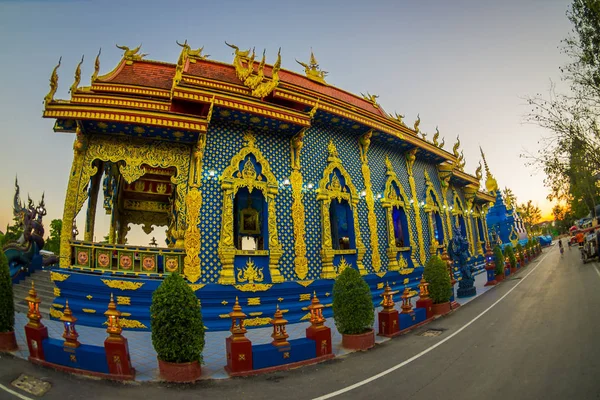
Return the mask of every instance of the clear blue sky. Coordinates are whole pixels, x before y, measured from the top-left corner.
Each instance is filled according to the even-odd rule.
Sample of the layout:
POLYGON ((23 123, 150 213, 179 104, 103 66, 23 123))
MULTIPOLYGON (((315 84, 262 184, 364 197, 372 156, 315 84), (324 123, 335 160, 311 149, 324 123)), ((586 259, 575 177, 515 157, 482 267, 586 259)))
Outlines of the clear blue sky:
POLYGON ((528 109, 522 96, 547 92, 550 80, 559 81, 559 67, 567 61, 557 47, 572 28, 565 15, 569 0, 371 1, 152 1, 0 1, 0 137, 2 160, 0 172, 0 231, 11 218, 14 175, 18 173, 22 191, 37 199, 45 190, 48 212, 47 220, 61 218, 68 174, 72 158, 73 135, 52 133, 52 120, 41 119, 42 99, 48 91, 48 78, 59 57, 63 56, 57 98, 67 99, 77 61, 85 54, 81 85, 88 85, 96 53, 102 46, 101 75, 116 66, 122 53, 114 44, 136 46, 141 43, 149 59, 176 62, 181 48, 174 42, 186 40, 194 47, 203 46, 212 59, 231 62, 233 57, 224 40, 245 47, 267 48, 267 62, 273 63, 278 48, 282 47, 282 68, 302 72, 293 59, 307 60, 311 46, 323 70, 329 71, 328 82, 353 93, 368 92, 379 95, 379 102, 386 111, 403 113, 410 125, 420 112, 422 131, 433 133, 437 124, 449 149, 459 133, 467 162, 466 171, 473 173, 480 158, 478 146, 483 145, 489 164, 501 187, 510 186, 520 202, 532 199, 547 213, 550 209, 540 174, 526 168, 519 155, 525 149, 535 151, 543 131, 535 126, 521 124, 528 109))

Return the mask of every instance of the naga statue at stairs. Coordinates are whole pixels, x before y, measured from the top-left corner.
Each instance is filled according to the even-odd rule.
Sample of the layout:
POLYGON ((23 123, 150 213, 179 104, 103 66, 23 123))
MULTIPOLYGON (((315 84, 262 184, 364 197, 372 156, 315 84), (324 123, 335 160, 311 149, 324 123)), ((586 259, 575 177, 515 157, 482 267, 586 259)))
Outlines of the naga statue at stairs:
POLYGON ((35 270, 40 269, 44 266, 55 264, 59 258, 53 255, 44 257, 40 253, 44 246, 44 228, 42 220, 46 213, 44 198, 43 194, 41 200, 36 206, 29 196, 27 206, 20 200, 20 190, 17 179, 15 181, 15 193, 13 203, 13 212, 16 220, 19 221, 20 226, 23 230, 21 237, 17 240, 4 245, 3 250, 8 259, 12 280, 16 282, 35 270))

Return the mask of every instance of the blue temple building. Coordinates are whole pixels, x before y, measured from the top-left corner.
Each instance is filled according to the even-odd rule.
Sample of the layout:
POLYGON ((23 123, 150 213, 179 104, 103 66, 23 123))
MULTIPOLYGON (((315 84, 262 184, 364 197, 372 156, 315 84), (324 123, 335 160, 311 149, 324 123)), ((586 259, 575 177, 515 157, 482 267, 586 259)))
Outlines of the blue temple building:
POLYGON ((119 64, 110 73, 99 75, 100 60, 97 56, 90 86, 80 87, 81 63, 77 66, 69 100, 54 100, 58 82, 58 66, 52 73, 49 92, 45 99, 44 117, 55 119, 54 131, 75 133, 73 162, 65 199, 59 268, 51 272, 57 289, 50 315, 60 318, 66 299, 81 324, 99 326, 105 321, 101 311, 113 292, 124 313, 123 326, 129 329, 149 329, 151 295, 165 275, 176 272, 185 276, 201 302, 204 322, 209 330, 228 330, 230 309, 237 296, 248 315, 247 327, 267 326, 277 305, 291 323, 307 320, 311 294, 315 291, 330 314, 332 284, 344 268, 356 268, 371 287, 374 302, 378 304, 386 281, 395 289, 415 288, 421 278, 426 261, 447 246, 455 225, 468 240, 471 262, 481 264, 488 237, 489 208, 497 198, 480 189, 481 165, 473 175, 464 171, 465 163, 458 140, 451 152, 445 150, 438 130, 429 141, 419 127, 419 117, 410 128, 399 114, 387 114, 372 94, 357 96, 328 84, 312 53, 301 74, 282 69, 280 53, 272 65, 255 61, 255 53, 230 45, 236 53, 232 64, 213 61, 184 43, 177 63, 146 60, 138 49, 126 49, 119 64), (165 231, 166 241, 161 247, 137 245, 126 240, 131 225, 140 225, 148 235, 159 229, 165 231), (110 230, 101 233, 95 226, 95 214, 100 205, 110 217, 110 230), (86 213, 81 237, 72 235, 77 214, 86 213), (93 239, 107 235, 107 244, 93 239))

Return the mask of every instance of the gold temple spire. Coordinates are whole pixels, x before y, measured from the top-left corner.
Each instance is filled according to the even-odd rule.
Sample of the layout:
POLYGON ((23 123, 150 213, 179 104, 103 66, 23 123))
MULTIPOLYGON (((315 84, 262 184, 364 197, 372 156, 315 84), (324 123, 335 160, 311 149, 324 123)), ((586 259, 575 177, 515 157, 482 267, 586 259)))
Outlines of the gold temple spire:
POLYGON ((76 68, 74 77, 74 81, 69 90, 69 91, 72 95, 77 89, 81 80, 81 66, 83 63, 84 59, 84 55, 83 54, 81 60, 78 64, 76 68))
POLYGON ((95 58, 94 72, 91 78, 92 85, 94 83, 98 76, 100 68, 100 62, 101 48, 100 48, 98 53, 96 59, 95 58))
POLYGON ((491 173, 487 164, 487 162, 483 151, 480 145, 480 151, 483 159, 484 165, 486 172, 486 188, 489 194, 494 195, 498 190, 498 184, 497 182, 491 173))
POLYGON ((53 71, 50 78, 50 90, 43 100, 46 105, 54 100, 54 96, 57 90, 58 86, 58 78, 57 71, 61 64, 62 57, 60 57, 58 63, 53 70, 53 71))

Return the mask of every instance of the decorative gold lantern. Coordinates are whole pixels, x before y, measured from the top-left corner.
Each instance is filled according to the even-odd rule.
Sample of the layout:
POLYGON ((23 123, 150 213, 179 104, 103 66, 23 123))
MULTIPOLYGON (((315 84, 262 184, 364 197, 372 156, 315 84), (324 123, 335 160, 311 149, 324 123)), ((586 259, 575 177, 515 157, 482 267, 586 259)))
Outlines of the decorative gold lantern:
POLYGON ((308 307, 308 309, 311 315, 310 320, 312 326, 316 329, 322 328, 324 323, 326 319, 324 318, 322 313, 324 306, 320 302, 316 295, 316 291, 315 291, 312 298, 311 303, 308 307))
POLYGON ((423 275, 422 278, 419 284, 419 292, 420 299, 427 300, 425 299, 429 299, 429 291, 428 289, 429 283, 427 283, 423 275))
POLYGON ((68 300, 66 300, 65 308, 63 316, 61 316, 60 321, 62 321, 64 325, 64 332, 62 336, 65 340, 64 345, 65 347, 76 348, 80 346, 80 344, 77 339, 79 335, 78 334, 75 327, 75 324, 77 320, 72 314, 72 312, 68 304, 68 300))
POLYGON ((123 337, 121 336, 122 328, 120 324, 120 320, 121 314, 117 309, 116 305, 114 301, 113 294, 111 293, 110 301, 108 306, 108 310, 104 314, 107 318, 108 329, 106 330, 109 335, 108 340, 113 341, 122 341, 123 337))
POLYGON ((397 293, 399 293, 391 290, 391 288, 387 282, 386 283, 386 287, 385 285, 384 291, 381 295, 383 298, 382 307, 383 305, 383 311, 385 312, 389 312, 394 310, 394 307, 395 303, 393 299, 393 295, 397 293))
POLYGON ((283 315, 279 308, 277 304, 277 308, 273 319, 270 321, 273 326, 273 334, 271 335, 274 340, 272 341, 272 345, 279 347, 285 346, 289 346, 289 342, 286 340, 289 336, 286 331, 286 325, 288 321, 283 318, 283 315))
POLYGON ((37 297, 37 293, 34 286, 34 282, 32 281, 31 287, 28 293, 28 295, 25 299, 28 303, 28 311, 27 316, 29 320, 27 326, 34 328, 40 328, 44 326, 41 323, 41 315, 39 311, 39 305, 42 301, 37 297))
POLYGON ((239 303, 237 295, 236 297, 235 303, 233 307, 233 311, 229 313, 229 317, 230 317, 232 321, 230 331, 232 333, 231 340, 235 341, 239 341, 246 340, 245 334, 247 331, 244 325, 244 321, 246 317, 246 314, 242 312, 242 308, 239 303))
POLYGON ((402 309, 401 313, 406 314, 411 313, 413 308, 412 305, 411 301, 410 290, 406 287, 401 297, 402 299, 402 304, 401 309, 402 309))

